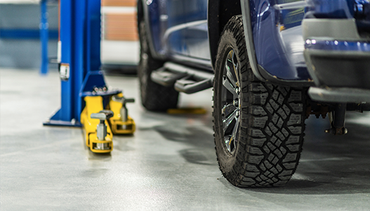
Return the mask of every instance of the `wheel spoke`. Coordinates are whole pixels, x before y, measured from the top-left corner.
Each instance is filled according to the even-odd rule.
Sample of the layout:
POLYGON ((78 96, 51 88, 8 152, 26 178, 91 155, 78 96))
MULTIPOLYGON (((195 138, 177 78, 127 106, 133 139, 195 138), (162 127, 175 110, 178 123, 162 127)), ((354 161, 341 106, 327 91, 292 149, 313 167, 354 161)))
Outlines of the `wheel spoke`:
POLYGON ((232 96, 237 96, 236 89, 232 83, 229 79, 228 77, 225 77, 221 80, 223 80, 222 83, 225 88, 230 92, 234 95, 232 96))
POLYGON ((235 123, 231 136, 231 139, 234 140, 232 144, 235 146, 233 146, 234 148, 235 150, 237 138, 237 134, 239 130, 239 121, 240 121, 238 117, 237 116, 235 123))
POLYGON ((229 128, 233 121, 238 119, 239 111, 239 109, 235 109, 231 114, 224 119, 223 120, 223 131, 225 135, 226 132, 229 128))
POLYGON ((239 120, 237 120, 235 124, 231 135, 228 135, 224 136, 225 145, 227 148, 229 152, 233 152, 236 149, 237 145, 237 135, 239 127, 239 120))
POLYGON ((221 111, 221 112, 223 115, 224 116, 228 116, 237 108, 232 104, 227 104, 225 105, 224 105, 221 111))
POLYGON ((235 124, 232 132, 231 135, 228 135, 224 136, 225 144, 226 147, 229 152, 233 152, 236 148, 237 144, 237 136, 239 129, 239 118, 236 118, 235 124))
MULTIPOLYGON (((226 62, 225 66, 226 72, 226 76, 228 80, 232 83, 233 87, 237 87, 237 84, 231 71, 231 68, 234 69, 233 65, 231 61, 227 62, 226 62), (232 67, 230 68, 231 67, 227 64, 230 63, 232 67)), ((232 71, 234 71, 233 69, 232 71)))
POLYGON ((230 136, 225 136, 224 139, 225 145, 228 151, 231 152, 231 144, 232 140, 230 136))
POLYGON ((234 51, 232 51, 232 56, 231 58, 233 66, 234 71, 237 81, 237 86, 240 86, 240 82, 238 72, 238 62, 236 58, 236 55, 234 51))

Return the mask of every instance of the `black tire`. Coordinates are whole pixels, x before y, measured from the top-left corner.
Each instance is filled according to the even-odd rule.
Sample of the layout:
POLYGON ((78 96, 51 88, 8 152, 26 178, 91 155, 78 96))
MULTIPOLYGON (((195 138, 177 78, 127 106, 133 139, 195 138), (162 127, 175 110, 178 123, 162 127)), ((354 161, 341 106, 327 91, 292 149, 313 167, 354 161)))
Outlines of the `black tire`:
POLYGON ((220 39, 215 67, 214 94, 214 109, 213 113, 216 153, 220 169, 224 177, 232 184, 239 187, 254 187, 281 186, 288 182, 295 171, 297 167, 302 149, 305 125, 305 110, 306 90, 297 88, 285 87, 262 82, 255 77, 249 65, 241 16, 233 16, 225 27, 220 39))
POLYGON ((141 20, 139 24, 140 51, 140 59, 138 69, 138 76, 140 84, 140 88, 141 100, 142 104, 147 110, 152 111, 165 111, 170 108, 176 108, 177 106, 179 93, 172 87, 165 87, 158 84, 152 81, 150 76, 153 70, 155 70, 163 66, 163 61, 158 60, 153 57, 150 51, 146 29, 145 22, 144 20, 141 20))

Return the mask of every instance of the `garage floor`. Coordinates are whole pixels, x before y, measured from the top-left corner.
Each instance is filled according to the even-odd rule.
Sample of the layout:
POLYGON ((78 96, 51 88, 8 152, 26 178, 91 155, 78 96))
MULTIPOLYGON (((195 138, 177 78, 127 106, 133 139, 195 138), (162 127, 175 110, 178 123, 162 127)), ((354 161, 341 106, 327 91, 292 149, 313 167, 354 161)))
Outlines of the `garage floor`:
POLYGON ((328 125, 327 120, 317 120, 311 116, 307 121, 306 139, 300 165, 292 180, 285 187, 265 189, 240 189, 229 184, 221 175, 216 160, 213 143, 211 113, 211 90, 192 95, 182 95, 180 107, 203 107, 209 112, 205 115, 172 115, 147 112, 140 106, 137 80, 135 76, 110 75, 106 77, 108 85, 123 89, 126 97, 136 97, 136 103, 129 105, 129 113, 137 123, 137 130, 134 136, 114 136, 114 151, 109 155, 95 155, 84 146, 82 129, 57 127, 43 127, 42 122, 46 120, 60 107, 60 84, 56 70, 44 77, 40 76, 37 70, 22 70, 0 69, 0 210, 177 210, 341 210, 370 210, 370 114, 349 113, 347 124, 350 133, 345 136, 336 136, 328 135, 323 132, 328 125))

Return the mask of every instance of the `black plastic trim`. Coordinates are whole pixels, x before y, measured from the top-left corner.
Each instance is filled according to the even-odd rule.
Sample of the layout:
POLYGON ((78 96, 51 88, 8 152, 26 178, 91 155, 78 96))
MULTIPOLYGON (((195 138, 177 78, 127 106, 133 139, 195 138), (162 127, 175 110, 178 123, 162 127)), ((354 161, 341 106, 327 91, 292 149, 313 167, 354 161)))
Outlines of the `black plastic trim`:
POLYGON ((265 78, 264 81, 276 84, 285 85, 287 85, 293 87, 308 87, 313 86, 315 85, 313 81, 299 80, 286 80, 277 78, 277 77, 270 74, 265 70, 264 69, 262 66, 258 65, 258 68, 260 73, 263 78, 265 78))
POLYGON ((210 61, 208 60, 201 59, 197 58, 184 56, 176 54, 173 54, 170 59, 176 61, 174 62, 179 63, 185 66, 190 66, 200 70, 200 71, 204 71, 211 72, 213 73, 213 69, 210 61))
POLYGON ((165 86, 169 86, 174 85, 175 89, 180 92, 184 92, 185 93, 190 94, 204 90, 212 87, 213 85, 214 74, 212 73, 205 72, 201 70, 189 67, 171 62, 166 62, 163 67, 157 70, 152 72, 151 77, 153 81, 157 83, 165 86))
POLYGON ((157 83, 164 86, 173 86, 177 80, 178 80, 187 76, 187 74, 183 72, 173 72, 169 71, 164 67, 161 68, 152 72, 151 77, 152 80, 157 83))
MULTIPOLYGON (((138 12, 140 7, 141 6, 143 10, 143 14, 146 27, 146 31, 149 45, 149 47, 151 54, 154 58, 163 60, 166 58, 165 56, 158 53, 155 49, 153 42, 152 34, 150 25, 149 16, 148 5, 146 4, 146 0, 138 0, 138 5, 137 3, 138 12)), ((140 23, 140 20, 138 16, 138 23, 140 23)), ((138 30, 140 30, 140 26, 138 26, 138 30)), ((140 10, 141 12, 141 9, 140 10)), ((138 14, 139 16, 139 13, 138 14)))
POLYGON ((258 67, 258 63, 256 57, 254 44, 253 40, 252 29, 251 19, 250 8, 250 1, 248 0, 241 0, 242 14, 244 31, 248 57, 250 64, 252 70, 255 76, 262 81, 266 81, 266 78, 264 78, 260 71, 262 71, 258 67))
POLYGON ((318 87, 324 86, 333 87, 345 87, 363 89, 370 89, 370 72, 368 71, 370 67, 369 61, 370 59, 370 53, 366 52, 342 51, 315 50, 311 49, 306 49, 304 54, 308 67, 309 72, 318 87))
POLYGON ((188 94, 196 93, 197 92, 213 87, 213 79, 205 79, 201 81, 194 81, 190 79, 192 78, 190 77, 188 78, 191 80, 186 79, 183 79, 176 81, 175 86, 175 90, 188 94))
POLYGON ((217 54, 218 44, 220 38, 219 19, 220 1, 216 1, 208 0, 208 34, 210 50, 211 63, 213 67, 214 66, 217 54))
POLYGON ((370 102, 370 90, 363 89, 349 88, 333 88, 325 87, 327 88, 314 87, 310 87, 308 93, 312 100, 324 102, 348 103, 355 103, 370 102))

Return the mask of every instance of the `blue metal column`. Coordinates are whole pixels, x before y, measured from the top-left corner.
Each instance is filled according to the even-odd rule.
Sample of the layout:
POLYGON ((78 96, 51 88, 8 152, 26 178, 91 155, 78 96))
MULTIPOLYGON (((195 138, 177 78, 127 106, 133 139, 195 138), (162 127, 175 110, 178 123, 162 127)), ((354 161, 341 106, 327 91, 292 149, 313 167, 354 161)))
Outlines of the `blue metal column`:
MULTIPOLYGON (((74 61, 78 59, 74 57, 76 52, 74 48, 74 44, 76 43, 76 37, 75 26, 79 20, 75 13, 76 6, 75 3, 82 1, 66 0, 61 0, 60 3, 60 30, 61 52, 61 65, 69 67, 69 73, 69 77, 65 77, 64 80, 61 80, 61 108, 51 117, 49 121, 45 122, 44 125, 61 126, 81 126, 76 118, 74 114, 75 106, 76 94, 77 93, 73 92, 75 84, 76 77, 74 76, 79 70, 75 68, 74 61)), ((82 36, 82 32, 78 35, 76 36, 82 36)))
POLYGON ((41 66, 40 73, 44 75, 47 74, 48 70, 48 38, 48 21, 47 4, 47 0, 42 0, 40 4, 41 6, 41 13, 40 30, 41 50, 41 66))
MULTIPOLYGON (((86 0, 60 0, 60 30, 61 52, 61 66, 69 67, 69 77, 65 77, 61 82, 61 107, 59 111, 51 117, 49 121, 44 123, 44 125, 67 126, 74 126, 81 127, 80 120, 80 114, 82 110, 82 99, 79 94, 85 72, 84 67, 85 56, 84 55, 85 37, 87 33, 85 29, 86 24, 86 0)), ((100 2, 100 0, 93 0, 96 2, 100 2)))
POLYGON ((80 90, 80 97, 91 96, 108 96, 120 93, 120 90, 114 90, 100 89, 106 86, 103 73, 100 69, 101 65, 100 52, 101 30, 100 24, 101 22, 101 15, 100 10, 101 4, 100 0, 93 0, 95 1, 86 0, 87 6, 86 15, 87 19, 86 28, 87 35, 85 40, 86 42, 86 50, 85 54, 86 62, 86 75, 84 75, 84 80, 80 90), (98 91, 95 89, 98 88, 98 91))
POLYGON ((88 96, 108 96, 122 92, 118 90, 108 91, 102 87, 106 86, 103 74, 100 70, 101 63, 100 58, 100 39, 101 33, 100 20, 101 12, 100 14, 101 0, 60 0, 60 30, 61 52, 61 64, 60 73, 63 74, 61 85, 61 107, 59 111, 51 117, 49 121, 44 123, 44 125, 65 126, 81 126, 80 117, 82 110, 84 106, 83 97, 88 96))
MULTIPOLYGON (((100 6, 100 0, 81 0, 77 1, 75 0, 71 0, 74 5, 73 10, 72 29, 72 45, 71 72, 73 71, 74 82, 73 83, 73 108, 72 114, 76 121, 76 122, 80 122, 80 115, 82 111, 82 99, 79 92, 81 86, 87 71, 88 71, 86 63, 88 62, 86 59, 86 48, 88 48, 85 42, 90 33, 86 29, 86 23, 88 20, 86 16, 88 2, 99 2, 99 8, 100 6)), ((63 40, 62 42, 62 64, 63 62, 63 40)), ((100 40, 98 41, 100 46, 100 40)), ((100 22, 99 27, 100 29, 100 22)), ((63 18, 63 12, 62 15, 63 18)))

